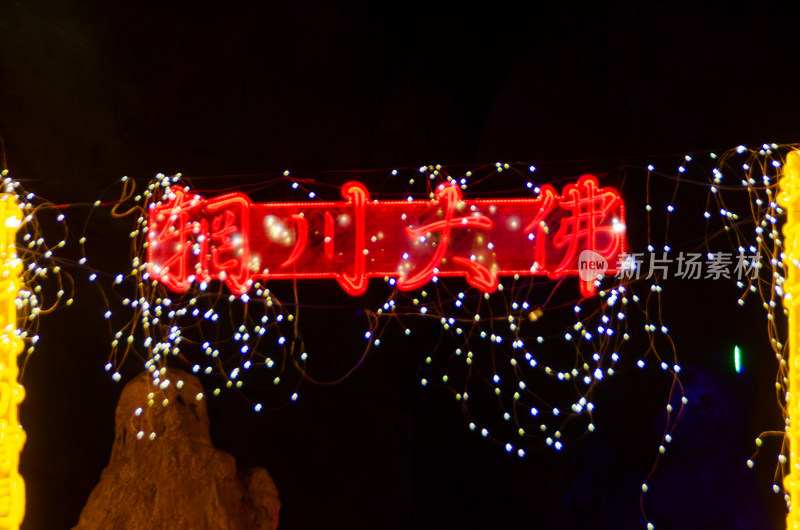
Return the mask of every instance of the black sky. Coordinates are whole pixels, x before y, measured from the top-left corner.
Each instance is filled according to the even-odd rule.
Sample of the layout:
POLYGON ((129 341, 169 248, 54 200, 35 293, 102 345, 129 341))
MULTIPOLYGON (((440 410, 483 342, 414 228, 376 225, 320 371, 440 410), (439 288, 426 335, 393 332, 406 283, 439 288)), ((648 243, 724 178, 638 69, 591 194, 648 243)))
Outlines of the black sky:
MULTIPOLYGON (((56 202, 91 202, 123 175, 139 178, 179 171, 190 177, 315 172, 515 161, 536 163, 581 161, 582 170, 616 168, 628 161, 767 142, 794 143, 797 136, 797 11, 769 1, 738 8, 721 2, 699 8, 692 2, 483 4, 472 8, 463 3, 287 2, 104 2, 7 0, 0 7, 0 126, 7 167, 32 190, 56 202)), ((614 529, 641 528, 637 489, 650 469, 667 385, 655 374, 623 378, 604 398, 615 405, 597 421, 613 433, 560 455, 546 449, 521 462, 467 432, 461 412, 448 394, 419 390, 414 377, 422 345, 412 342, 384 357, 370 358, 351 380, 333 388, 313 389, 297 404, 256 419, 234 395, 210 403, 214 440, 244 465, 264 465, 273 474, 284 505, 280 528, 455 528, 614 529)), ((707 321, 718 331, 684 330, 680 355, 699 406, 677 430, 684 440, 662 464, 661 493, 648 509, 663 522, 655 528, 782 528, 782 500, 770 493, 772 461, 749 473, 744 466, 755 436, 763 429, 780 427, 780 415, 770 393, 774 368, 769 359, 753 363, 753 372, 737 379, 715 354, 732 346, 730 331, 750 327, 747 315, 726 310, 707 321)), ((28 529, 53 529, 73 526, 110 453, 114 405, 120 389, 103 371, 110 337, 84 322, 100 319, 95 298, 82 296, 80 281, 75 307, 42 321, 42 347, 27 367, 22 421, 29 435, 21 466, 28 488, 28 529)), ((111 253, 127 251, 126 227, 113 225, 100 229, 111 253)), ((763 325, 735 338, 768 358, 763 325)), ((681 315, 684 301, 675 301, 672 310, 681 315)))

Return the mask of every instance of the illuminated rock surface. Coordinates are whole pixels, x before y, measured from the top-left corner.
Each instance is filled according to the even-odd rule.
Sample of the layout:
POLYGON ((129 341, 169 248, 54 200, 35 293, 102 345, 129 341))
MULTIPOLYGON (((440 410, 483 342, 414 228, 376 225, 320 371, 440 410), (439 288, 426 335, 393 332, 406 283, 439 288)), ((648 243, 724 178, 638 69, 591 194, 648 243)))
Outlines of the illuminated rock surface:
POLYGON ((76 529, 116 528, 150 530, 156 528, 206 529, 242 529, 273 530, 277 527, 280 504, 277 490, 268 472, 262 468, 250 468, 237 473, 235 460, 230 454, 214 448, 209 435, 209 421, 200 383, 194 376, 179 370, 169 370, 165 376, 171 382, 164 391, 151 384, 151 375, 143 372, 126 385, 116 410, 116 433, 110 461, 84 507, 76 529), (161 404, 165 398, 170 399, 167 407, 161 404), (152 408, 147 402, 152 391, 152 408))

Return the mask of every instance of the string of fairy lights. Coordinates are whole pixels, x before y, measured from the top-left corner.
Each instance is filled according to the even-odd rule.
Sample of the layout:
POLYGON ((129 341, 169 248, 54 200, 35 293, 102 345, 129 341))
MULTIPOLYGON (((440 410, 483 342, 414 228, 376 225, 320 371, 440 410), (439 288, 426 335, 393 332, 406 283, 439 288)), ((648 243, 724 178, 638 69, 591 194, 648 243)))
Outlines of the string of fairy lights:
MULTIPOLYGON (((643 230, 620 263, 619 272, 596 280, 597 295, 581 297, 574 278, 558 279, 506 276, 491 295, 471 287, 461 278, 438 278, 413 291, 398 290, 395 277, 371 281, 363 312, 359 351, 348 353, 354 364, 337 379, 322 381, 315 374, 315 350, 307 346, 317 324, 309 314, 336 310, 336 304, 321 308, 303 297, 302 281, 256 281, 246 293, 234 296, 221 281, 198 281, 184 294, 172 292, 150 274, 146 258, 149 241, 148 211, 161 204, 176 186, 202 194, 223 190, 197 190, 206 180, 160 175, 145 183, 123 176, 115 196, 97 199, 79 241, 82 254, 75 265, 98 284, 109 332, 109 356, 104 368, 115 383, 123 380, 122 365, 140 361, 152 378, 153 389, 146 399, 147 406, 168 406, 165 389, 177 383, 166 376, 168 366, 179 365, 204 378, 206 391, 214 396, 229 388, 248 396, 254 413, 302 399, 304 387, 339 383, 356 371, 365 357, 406 337, 429 344, 416 373, 419 386, 444 388, 462 407, 466 428, 520 459, 542 446, 558 453, 581 436, 604 428, 595 419, 597 389, 622 373, 650 370, 660 371, 670 387, 664 403, 663 434, 653 451, 654 467, 641 486, 643 499, 659 461, 673 442, 679 416, 690 403, 681 383, 680 345, 675 343, 661 301, 670 294, 676 266, 687 271, 691 263, 707 266, 705 279, 729 281, 737 290, 734 305, 761 304, 769 341, 780 367, 775 384, 780 406, 784 406, 788 381, 782 285, 785 280, 780 229, 784 211, 777 202, 778 184, 786 155, 796 146, 765 144, 753 150, 742 146, 722 153, 697 153, 637 166, 632 164, 600 176, 603 184, 616 185, 625 198, 627 188, 643 188, 644 204, 628 201, 628 225, 644 216, 643 230), (94 265, 90 220, 103 211, 130 226, 130 260, 125 271, 108 271, 94 265)), ((439 183, 456 184, 465 196, 538 197, 543 185, 570 176, 529 164, 500 163, 470 168, 435 165, 372 172, 368 177, 385 185, 376 198, 431 200, 439 183)), ((4 187, 16 194, 26 215, 20 239, 25 246, 25 284, 33 287, 19 291, 18 306, 26 324, 22 333, 31 355, 38 339, 36 318, 59 304, 72 304, 71 279, 54 254, 66 245, 67 235, 63 214, 56 219, 63 232, 55 246, 45 242, 34 212, 49 206, 7 178, 4 187), (54 301, 45 298, 42 286, 55 293, 54 301)), ((324 175, 296 175, 289 171, 274 177, 226 188, 288 200, 321 201, 334 199, 339 189, 324 175)), ((787 468, 788 446, 784 445, 776 471, 775 492, 783 492, 779 482, 787 468)), ((141 430, 137 437, 154 441, 159 433, 141 430)), ((783 436, 783 429, 757 438, 757 449, 765 436, 783 436)), ((756 455, 745 463, 753 468, 756 455)))
POLYGON ((54 245, 46 241, 37 213, 51 206, 33 193, 27 192, 3 170, 1 174, 3 180, 0 198, 0 315, 0 448, 3 463, 0 467, 0 529, 18 529, 25 515, 25 484, 18 470, 20 455, 27 436, 19 422, 18 407, 25 395, 20 373, 18 355, 23 352, 22 374, 39 341, 39 318, 60 306, 72 305, 71 277, 62 271, 53 255, 54 251, 64 247, 67 233, 63 214, 56 218, 57 227, 48 228, 49 237, 60 233, 60 240, 54 245))
MULTIPOLYGON (((64 261, 57 256, 67 243, 69 233, 65 215, 57 211, 53 220, 46 227, 40 214, 45 211, 52 211, 54 205, 45 199, 25 189, 20 182, 10 177, 7 170, 2 170, 3 192, 13 199, 20 209, 23 217, 17 226, 17 236, 16 253, 23 267, 20 273, 20 286, 15 302, 18 318, 19 337, 25 342, 24 361, 34 354, 40 338, 39 329, 41 323, 40 318, 60 308, 72 306, 74 300, 74 282, 72 276, 64 268, 64 261)), ((24 377, 24 362, 21 376, 24 377)))
MULTIPOLYGON (((740 274, 713 278, 728 280, 738 291, 736 305, 761 304, 770 346, 778 362, 778 369, 775 385, 778 403, 785 418, 789 418, 787 403, 789 387, 787 356, 788 331, 786 325, 787 308, 783 302, 786 273, 784 269, 785 247, 780 228, 786 213, 779 203, 778 196, 786 158, 798 146, 783 146, 772 143, 753 150, 743 146, 719 154, 709 151, 703 158, 687 155, 675 171, 659 171, 652 165, 648 165, 648 186, 652 177, 673 182, 673 193, 666 207, 665 242, 669 231, 669 221, 675 210, 679 187, 689 187, 688 193, 704 199, 705 206, 701 212, 690 211, 702 229, 702 236, 694 249, 706 254, 709 261, 720 261, 720 249, 727 249, 739 259, 740 274)), ((783 493, 787 505, 791 510, 791 498, 781 485, 789 472, 789 440, 782 429, 763 433, 755 440, 756 452, 745 464, 752 469, 765 437, 777 437, 782 440, 782 449, 777 456, 778 463, 772 488, 776 494, 783 493)), ((653 205, 647 199, 648 229, 652 226, 653 205)), ((735 350, 736 371, 741 371, 739 346, 735 350)), ((647 249, 652 252, 652 243, 647 249)))

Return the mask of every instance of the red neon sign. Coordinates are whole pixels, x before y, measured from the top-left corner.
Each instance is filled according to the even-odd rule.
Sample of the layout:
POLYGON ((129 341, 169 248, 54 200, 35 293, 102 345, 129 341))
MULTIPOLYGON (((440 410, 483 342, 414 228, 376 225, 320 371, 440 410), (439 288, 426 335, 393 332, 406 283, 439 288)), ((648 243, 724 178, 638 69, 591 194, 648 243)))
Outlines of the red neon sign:
POLYGON ((561 196, 547 184, 536 198, 464 200, 457 184, 440 184, 432 201, 372 201, 364 184, 349 181, 342 189, 343 202, 266 203, 254 204, 242 193, 231 193, 207 199, 173 186, 159 202, 151 205, 149 214, 148 269, 150 275, 174 291, 185 292, 193 283, 221 279, 236 295, 246 293, 257 279, 287 279, 334 278, 351 295, 364 294, 370 277, 394 277, 400 290, 418 289, 436 277, 465 276, 469 284, 485 292, 495 292, 501 275, 546 275, 552 279, 581 273, 580 290, 586 297, 595 293, 594 279, 580 272, 579 255, 589 249, 594 260, 606 260, 609 272, 616 272, 618 255, 626 253, 624 203, 617 189, 599 186, 595 176, 585 174, 575 183, 566 186, 561 196))

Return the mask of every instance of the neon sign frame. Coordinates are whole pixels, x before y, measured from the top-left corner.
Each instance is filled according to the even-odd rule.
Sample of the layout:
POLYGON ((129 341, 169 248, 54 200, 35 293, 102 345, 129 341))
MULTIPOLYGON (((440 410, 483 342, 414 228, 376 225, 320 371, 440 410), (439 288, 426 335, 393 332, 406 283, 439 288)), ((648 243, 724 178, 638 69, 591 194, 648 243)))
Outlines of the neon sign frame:
POLYGON ((371 199, 366 186, 354 180, 345 184, 341 191, 344 202, 252 203, 246 195, 236 192, 205 199, 179 186, 171 187, 159 202, 151 204, 148 219, 148 273, 174 292, 185 292, 194 283, 221 280, 237 296, 246 293, 256 280, 313 279, 334 278, 348 294, 355 296, 365 293, 370 278, 391 278, 400 290, 414 290, 440 277, 463 276, 470 285, 484 292, 495 292, 501 276, 524 276, 545 275, 552 279, 579 274, 581 294, 593 296, 598 274, 587 274, 580 253, 589 250, 593 258, 607 262, 600 272, 617 273, 618 258, 626 252, 625 206, 618 189, 600 186, 595 175, 582 175, 576 183, 568 184, 560 196, 551 185, 544 185, 536 198, 465 200, 455 182, 439 184, 431 201, 382 201, 371 199))

